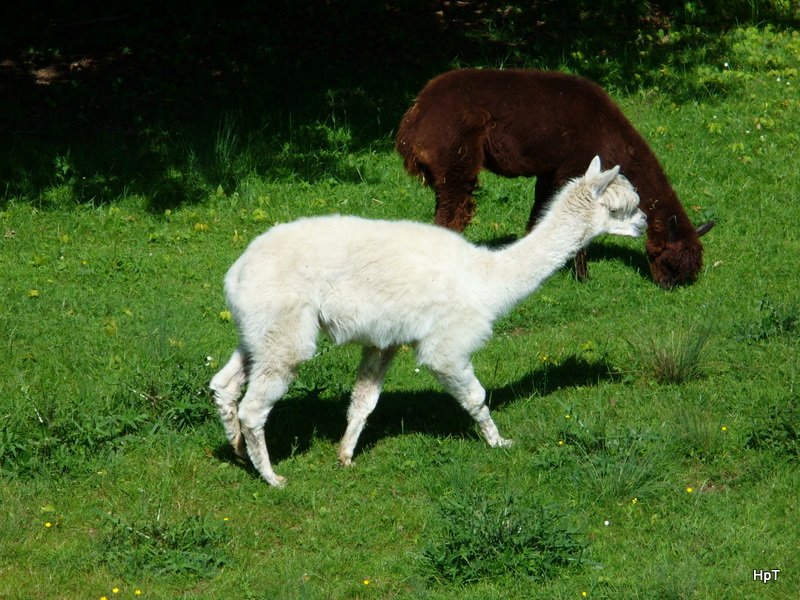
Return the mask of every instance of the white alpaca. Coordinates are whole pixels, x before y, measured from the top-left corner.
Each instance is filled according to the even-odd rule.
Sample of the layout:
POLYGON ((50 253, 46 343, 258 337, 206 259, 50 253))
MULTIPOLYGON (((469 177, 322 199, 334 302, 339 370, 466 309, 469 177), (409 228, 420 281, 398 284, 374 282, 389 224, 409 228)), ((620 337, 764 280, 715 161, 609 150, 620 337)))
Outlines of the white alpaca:
POLYGON ((489 339, 494 321, 524 299, 594 237, 606 233, 638 237, 646 229, 646 217, 638 207, 639 197, 617 167, 601 173, 599 157, 595 157, 584 176, 568 183, 559 193, 545 216, 530 234, 500 251, 474 246, 452 231, 421 223, 376 221, 344 216, 310 218, 276 226, 254 240, 225 276, 225 293, 241 338, 237 351, 209 383, 228 438, 239 455, 247 453, 264 480, 280 487, 286 480, 272 471, 263 430, 271 408, 286 392, 298 365, 314 356, 319 330, 326 332, 335 343, 357 342, 363 345, 363 354, 347 415, 347 427, 338 453, 341 464, 350 466, 356 444, 367 418, 376 406, 386 372, 399 344, 412 344, 420 364, 426 365, 474 419, 490 446, 507 446, 512 442, 501 437, 484 401, 485 391, 474 374, 470 356, 489 339), (248 390, 237 407, 241 389, 246 381, 248 390))

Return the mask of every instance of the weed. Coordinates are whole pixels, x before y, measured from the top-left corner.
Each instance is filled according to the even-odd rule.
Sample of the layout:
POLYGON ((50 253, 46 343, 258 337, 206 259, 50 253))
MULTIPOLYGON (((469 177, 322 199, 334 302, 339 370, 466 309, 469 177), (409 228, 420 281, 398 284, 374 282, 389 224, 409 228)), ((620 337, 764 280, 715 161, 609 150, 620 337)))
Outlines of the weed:
POLYGON ((122 403, 136 401, 142 403, 145 411, 149 414, 152 421, 158 421, 169 428, 180 431, 192 429, 214 418, 215 413, 207 387, 209 376, 209 370, 204 362, 198 357, 190 358, 176 356, 156 366, 153 370, 139 376, 139 381, 131 385, 123 385, 116 396, 123 398, 122 403))
POLYGON ((117 406, 85 411, 85 402, 78 401, 65 403, 59 406, 49 406, 37 412, 37 418, 25 420, 15 424, 16 434, 13 429, 0 437, 0 456, 5 472, 17 475, 30 475, 40 472, 64 474, 73 470, 83 470, 100 456, 119 447, 126 436, 141 432, 152 420, 136 406, 117 406))
POLYGON ((289 141, 283 143, 280 150, 274 157, 274 167, 286 177, 298 176, 304 179, 327 178, 331 181, 361 180, 357 166, 353 164, 351 151, 352 143, 352 134, 348 124, 338 124, 333 118, 328 121, 302 125, 293 130, 289 141))
POLYGON ((215 139, 214 146, 214 156, 218 183, 222 184, 231 174, 229 171, 231 165, 235 164, 240 145, 239 138, 234 121, 231 116, 226 116, 220 123, 215 139))
POLYGON ((0 471, 4 474, 11 475, 18 469, 26 470, 29 465, 30 457, 30 444, 15 430, 10 428, 8 423, 3 423, 0 429, 0 464, 2 467, 0 471), (16 469, 12 465, 17 466, 16 469))
POLYGON ((606 422, 602 420, 590 426, 576 414, 572 407, 566 407, 564 416, 563 425, 558 435, 558 444, 578 449, 584 454, 590 454, 605 451, 610 441, 606 422))
POLYGON ((755 322, 736 325, 736 339, 740 341, 753 342, 760 342, 770 338, 797 334, 800 330, 800 307, 797 303, 777 304, 766 294, 758 303, 758 317, 755 322))
POLYGON ((198 578, 212 577, 230 561, 226 548, 228 540, 224 521, 202 516, 195 516, 173 523, 160 520, 127 522, 122 517, 107 517, 108 523, 105 533, 98 542, 98 550, 104 563, 118 576, 134 579, 143 576, 165 577, 177 575, 198 578))
POLYGON ((205 423, 214 419, 215 415, 213 406, 206 392, 196 391, 196 394, 180 394, 173 398, 169 407, 164 414, 165 420, 175 429, 181 431, 194 429, 199 424, 205 423))
POLYGON ((800 397, 796 394, 771 405, 763 412, 753 418, 751 428, 746 440, 746 446, 753 449, 768 450, 774 453, 778 456, 796 460, 800 457, 800 397))
POLYGON ((440 503, 439 514, 442 524, 436 541, 428 545, 424 552, 426 563, 434 580, 444 583, 464 584, 504 575, 525 576, 541 580, 552 576, 566 567, 581 565, 588 544, 578 530, 564 525, 565 516, 552 507, 545 507, 531 496, 507 492, 501 496, 495 494, 471 491, 445 496, 440 503))
POLYGON ((116 391, 103 399, 91 402, 81 399, 41 407, 31 404, 36 418, 24 420, 14 418, 14 426, 0 433, 0 457, 4 472, 27 476, 36 472, 64 473, 85 468, 87 464, 121 447, 126 437, 162 427, 178 431, 190 430, 215 418, 215 413, 206 388, 208 370, 200 359, 187 363, 170 363, 170 369, 164 368, 154 371, 140 383, 119 385, 116 391))

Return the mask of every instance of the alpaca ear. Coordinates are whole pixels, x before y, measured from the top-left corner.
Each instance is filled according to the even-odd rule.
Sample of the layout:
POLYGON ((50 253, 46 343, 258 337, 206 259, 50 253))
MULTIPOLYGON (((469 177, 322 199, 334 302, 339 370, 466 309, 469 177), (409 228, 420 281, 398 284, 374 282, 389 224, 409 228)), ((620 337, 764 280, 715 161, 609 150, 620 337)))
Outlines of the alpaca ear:
POLYGON ((672 215, 668 221, 668 243, 674 242, 677 237, 678 221, 676 215, 672 215))
POLYGON ((620 169, 619 165, 618 165, 604 172, 601 172, 592 179, 591 184, 592 192, 596 198, 602 195, 608 186, 612 183, 619 173, 620 169))
POLYGON ((700 225, 696 229, 696 233, 698 237, 702 236, 706 233, 715 225, 715 221, 712 220, 700 225))
POLYGON ((601 160, 598 154, 592 160, 585 174, 585 178, 592 178, 601 173, 601 160))

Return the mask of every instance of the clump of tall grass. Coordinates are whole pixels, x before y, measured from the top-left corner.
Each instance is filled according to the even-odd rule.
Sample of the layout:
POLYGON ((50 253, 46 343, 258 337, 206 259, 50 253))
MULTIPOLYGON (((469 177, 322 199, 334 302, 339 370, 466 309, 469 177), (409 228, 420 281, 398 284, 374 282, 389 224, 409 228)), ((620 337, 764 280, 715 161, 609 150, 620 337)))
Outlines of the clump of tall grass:
POLYGON ((679 413, 679 425, 672 440, 677 449, 687 457, 702 462, 708 461, 719 455, 724 449, 724 444, 727 428, 711 411, 686 405, 679 413))
POLYGON ((664 482, 664 473, 661 457, 652 447, 650 436, 641 432, 627 431, 618 433, 608 432, 603 427, 602 431, 587 432, 564 443, 575 448, 577 459, 571 473, 571 479, 576 489, 581 491, 589 501, 601 504, 657 495, 664 482))
POLYGON ((681 384, 700 377, 704 374, 703 351, 711 337, 712 331, 711 326, 707 324, 694 326, 684 333, 672 331, 666 339, 651 338, 641 343, 629 342, 636 354, 636 361, 642 374, 651 378, 660 384, 681 384))

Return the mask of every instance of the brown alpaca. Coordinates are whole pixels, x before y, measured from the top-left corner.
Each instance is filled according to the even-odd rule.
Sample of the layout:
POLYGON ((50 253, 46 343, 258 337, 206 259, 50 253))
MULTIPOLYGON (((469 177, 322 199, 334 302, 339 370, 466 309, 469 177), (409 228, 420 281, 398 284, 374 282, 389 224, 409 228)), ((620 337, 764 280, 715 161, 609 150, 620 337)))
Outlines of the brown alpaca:
MULTIPOLYGON (((702 246, 698 238, 712 228, 713 221, 694 228, 651 149, 602 88, 585 79, 556 72, 525 70, 484 70, 466 69, 447 72, 430 81, 401 119, 395 144, 410 174, 421 175, 436 195, 435 223, 461 232, 470 222, 476 207, 472 196, 481 168, 506 177, 536 176, 535 197, 527 227, 531 229, 551 196, 567 181, 582 174, 593 155, 601 156, 605 164, 617 165, 636 188, 648 220, 647 254, 653 279, 664 288, 695 281, 702 266, 702 246)), ((576 259, 577 277, 586 279, 585 261, 576 259)))

